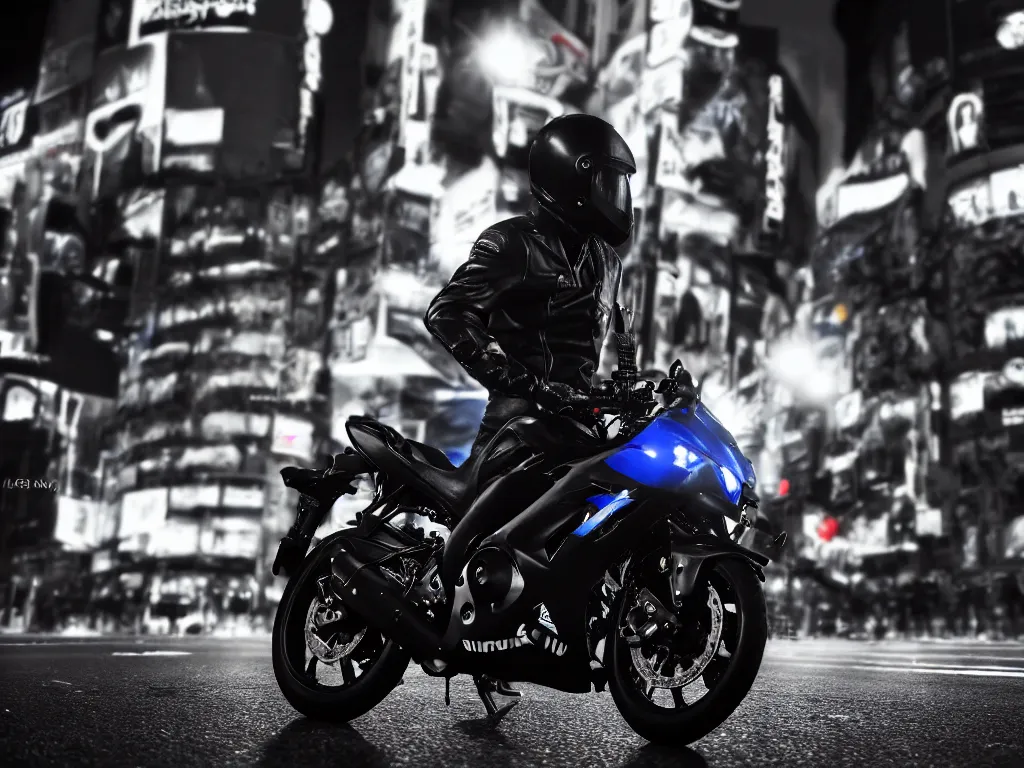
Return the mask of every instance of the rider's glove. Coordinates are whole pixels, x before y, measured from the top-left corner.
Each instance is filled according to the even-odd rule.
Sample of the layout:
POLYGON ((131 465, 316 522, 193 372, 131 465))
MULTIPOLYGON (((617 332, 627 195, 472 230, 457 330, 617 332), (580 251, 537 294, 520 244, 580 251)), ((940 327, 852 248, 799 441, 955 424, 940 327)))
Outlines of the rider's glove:
POLYGON ((540 383, 533 390, 533 401, 544 410, 560 415, 573 416, 588 412, 589 408, 590 396, 567 385, 559 383, 540 383))

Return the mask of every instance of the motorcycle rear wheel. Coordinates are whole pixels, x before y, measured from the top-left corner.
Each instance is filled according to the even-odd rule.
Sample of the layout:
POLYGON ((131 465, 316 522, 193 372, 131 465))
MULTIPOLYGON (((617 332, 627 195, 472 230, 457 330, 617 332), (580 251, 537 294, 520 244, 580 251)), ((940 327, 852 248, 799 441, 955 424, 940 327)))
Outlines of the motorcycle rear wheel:
POLYGON ((308 649, 307 629, 311 618, 316 612, 319 596, 317 583, 319 578, 330 573, 330 560, 336 549, 337 540, 344 532, 325 539, 307 556, 301 569, 289 582, 284 591, 276 614, 272 638, 272 656, 274 672, 282 693, 293 708, 310 719, 339 723, 349 722, 369 712, 384 700, 401 681, 410 661, 410 655, 390 639, 377 635, 356 617, 350 619, 355 624, 347 629, 352 649, 335 662, 341 667, 344 685, 328 687, 315 679, 316 658, 310 665, 305 658, 308 649), (374 643, 378 646, 369 665, 360 665, 361 674, 356 677, 349 656, 374 643))
MULTIPOLYGON (((639 585, 626 584, 619 595, 615 628, 609 641, 606 662, 609 674, 609 688, 620 714, 636 733, 652 743, 681 746, 696 742, 723 724, 745 698, 758 674, 768 635, 767 609, 761 584, 752 567, 736 559, 725 558, 706 564, 701 570, 696 589, 707 589, 710 584, 721 596, 719 606, 727 602, 735 607, 732 618, 726 613, 716 654, 700 674, 708 691, 693 703, 686 703, 681 689, 672 690, 673 705, 667 708, 654 703, 655 691, 647 689, 634 660, 633 650, 619 631, 632 607, 630 596, 639 585), (728 658, 718 655, 727 644, 728 658)), ((677 618, 686 623, 687 615, 680 610, 677 618)))

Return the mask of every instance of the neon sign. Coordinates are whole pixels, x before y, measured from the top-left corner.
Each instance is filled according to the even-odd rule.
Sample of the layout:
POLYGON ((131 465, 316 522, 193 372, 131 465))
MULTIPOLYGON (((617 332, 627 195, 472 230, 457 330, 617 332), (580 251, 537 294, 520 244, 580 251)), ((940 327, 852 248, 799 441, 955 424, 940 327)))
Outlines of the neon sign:
POLYGON ((308 139, 309 129, 315 114, 315 97, 321 88, 322 76, 322 62, 321 39, 333 27, 333 15, 329 4, 324 0, 304 0, 304 19, 305 39, 303 47, 303 78, 300 92, 298 138, 298 150, 305 152, 308 139))
POLYGON ((256 0, 163 0, 162 2, 152 3, 149 9, 143 13, 140 23, 146 25, 163 22, 188 27, 206 27, 222 24, 231 24, 235 21, 232 17, 242 16, 251 18, 256 15, 256 0))
POLYGON ((763 227, 766 232, 776 231, 782 225, 785 215, 785 153, 786 147, 783 79, 776 73, 769 78, 769 108, 767 130, 766 170, 765 205, 763 227))

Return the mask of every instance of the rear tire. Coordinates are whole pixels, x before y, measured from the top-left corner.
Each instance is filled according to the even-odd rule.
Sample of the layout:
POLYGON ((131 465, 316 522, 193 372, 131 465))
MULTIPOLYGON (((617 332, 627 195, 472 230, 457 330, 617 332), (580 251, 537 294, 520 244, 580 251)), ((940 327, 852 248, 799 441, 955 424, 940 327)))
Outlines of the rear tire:
MULTIPOLYGON (((732 586, 730 600, 736 603, 735 640, 727 663, 722 669, 715 669, 715 679, 705 695, 694 703, 674 709, 659 707, 644 695, 634 682, 635 669, 630 647, 618 630, 630 608, 626 599, 630 586, 626 585, 620 594, 615 628, 608 642, 609 688, 621 716, 636 733, 652 743, 681 746, 693 743, 709 734, 727 720, 747 695, 759 671, 768 634, 767 609, 761 584, 754 571, 747 563, 731 558, 724 558, 704 564, 697 583, 707 583, 712 573, 732 586)), ((686 615, 679 615, 680 620, 686 621, 686 615)))
POLYGON ((272 638, 272 657, 275 676, 285 698, 296 710, 310 719, 339 723, 348 722, 367 713, 384 700, 401 681, 410 661, 410 655, 389 639, 383 638, 383 647, 375 661, 350 683, 341 688, 321 685, 296 665, 299 655, 305 652, 304 632, 311 603, 318 599, 317 579, 328 572, 337 541, 344 532, 326 538, 307 556, 302 568, 289 582, 284 591, 276 614, 272 638))

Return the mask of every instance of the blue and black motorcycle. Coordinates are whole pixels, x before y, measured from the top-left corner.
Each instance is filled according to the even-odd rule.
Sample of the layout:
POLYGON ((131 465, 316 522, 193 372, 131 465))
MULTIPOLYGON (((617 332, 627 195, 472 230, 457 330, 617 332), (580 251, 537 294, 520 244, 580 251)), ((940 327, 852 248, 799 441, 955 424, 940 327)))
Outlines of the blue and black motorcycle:
POLYGON ((685 744, 702 738, 725 721, 744 698, 757 676, 768 634, 762 570, 770 560, 736 544, 757 506, 754 471, 730 434, 700 401, 700 392, 678 360, 660 384, 637 379, 635 341, 616 308, 617 372, 594 392, 592 409, 572 420, 573 430, 551 429, 540 420, 524 416, 508 423, 481 454, 455 468, 440 450, 410 440, 371 418, 351 418, 346 424, 353 448, 334 458, 325 470, 283 469, 284 483, 301 493, 295 523, 279 549, 273 572, 291 576, 277 612, 273 636, 273 666, 283 694, 297 710, 314 719, 348 721, 368 713, 401 682, 411 660, 447 684, 456 675, 471 675, 490 717, 499 721, 518 700, 510 682, 524 682, 580 694, 609 689, 622 716, 637 733, 651 742, 685 744), (332 504, 364 476, 373 479, 374 498, 350 528, 326 537, 306 554, 313 536, 332 504), (725 518, 738 522, 731 535, 725 518))

